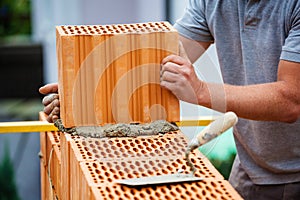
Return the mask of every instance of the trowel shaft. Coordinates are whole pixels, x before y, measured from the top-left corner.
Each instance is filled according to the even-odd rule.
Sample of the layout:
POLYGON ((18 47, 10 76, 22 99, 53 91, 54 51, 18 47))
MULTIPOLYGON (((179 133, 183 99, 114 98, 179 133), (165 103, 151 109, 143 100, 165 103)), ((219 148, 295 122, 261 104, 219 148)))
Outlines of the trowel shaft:
POLYGON ((210 141, 224 132, 233 126, 237 123, 238 119, 235 113, 231 112, 227 112, 222 116, 218 118, 207 126, 190 141, 188 145, 185 153, 188 164, 191 168, 193 173, 195 172, 195 168, 191 162, 189 158, 189 155, 193 150, 210 141))

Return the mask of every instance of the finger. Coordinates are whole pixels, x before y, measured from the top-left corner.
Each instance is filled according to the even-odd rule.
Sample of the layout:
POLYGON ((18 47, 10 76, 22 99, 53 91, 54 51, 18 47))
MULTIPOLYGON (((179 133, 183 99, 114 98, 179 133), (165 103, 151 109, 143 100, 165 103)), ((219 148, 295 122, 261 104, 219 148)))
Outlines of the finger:
POLYGON ((185 50, 181 41, 179 41, 179 55, 184 58, 188 60, 189 60, 189 59, 185 50))
POLYGON ((163 80, 160 84, 162 88, 166 88, 164 89, 170 90, 174 95, 174 90, 175 92, 177 85, 176 87, 177 84, 173 82, 164 81, 163 80))
POLYGON ((51 94, 43 98, 42 103, 44 103, 42 104, 46 106, 54 101, 59 99, 59 95, 57 94, 51 94))
POLYGON ((59 116, 55 115, 53 115, 52 113, 48 115, 46 119, 48 122, 52 123, 56 121, 58 118, 59 120, 59 116))
POLYGON ((46 95, 47 94, 54 93, 58 93, 58 83, 49 83, 51 84, 46 84, 46 85, 39 88, 39 92, 42 94, 46 95))
POLYGON ((46 119, 48 122, 53 123, 52 117, 53 119, 53 114, 51 113, 49 114, 48 115, 46 119))
POLYGON ((163 73, 164 75, 164 72, 168 71, 174 73, 179 73, 180 67, 180 66, 176 64, 171 62, 167 62, 166 64, 162 65, 160 66, 162 66, 160 74, 162 76, 163 73))
POLYGON ((52 123, 53 122, 55 122, 58 118, 59 120, 60 108, 59 107, 55 107, 51 113, 50 115, 52 123))
POLYGON ((46 119, 49 123, 53 123, 58 119, 60 118, 58 117, 60 116, 51 114, 49 115, 48 115, 46 119))
POLYGON ((43 110, 45 114, 50 115, 50 113, 51 113, 53 108, 52 104, 47 105, 49 106, 45 106, 43 110))
POLYGON ((44 107, 44 112, 49 115, 54 109, 55 107, 59 107, 60 103, 58 99, 55 100, 51 103, 44 107))
POLYGON ((186 59, 180 56, 176 55, 172 54, 174 55, 170 55, 164 58, 161 63, 163 65, 167 63, 167 62, 171 62, 176 64, 181 65, 185 64, 187 61, 186 59))
POLYGON ((59 120, 59 116, 57 115, 53 115, 52 118, 52 122, 55 122, 58 118, 59 120))
POLYGON ((167 71, 165 71, 161 77, 161 82, 165 81, 168 82, 172 83, 176 82, 180 78, 178 74, 167 71))
POLYGON ((195 73, 194 68, 193 66, 189 64, 190 65, 184 65, 180 66, 176 64, 168 62, 164 65, 163 65, 160 76, 162 77, 165 72, 170 72, 176 74, 181 75, 188 79, 189 79, 194 76, 195 73))
POLYGON ((55 107, 52 112, 53 115, 59 115, 60 113, 60 108, 59 107, 55 107))
POLYGON ((50 116, 49 114, 46 119, 49 123, 53 123, 52 119, 52 115, 50 116))

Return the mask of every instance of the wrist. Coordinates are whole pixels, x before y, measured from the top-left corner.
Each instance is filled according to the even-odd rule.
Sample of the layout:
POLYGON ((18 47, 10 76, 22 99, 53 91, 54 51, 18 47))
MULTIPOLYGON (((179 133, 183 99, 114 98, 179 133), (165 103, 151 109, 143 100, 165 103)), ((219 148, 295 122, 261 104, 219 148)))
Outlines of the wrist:
POLYGON ((211 108, 211 100, 209 90, 208 83, 207 83, 203 81, 199 80, 198 86, 196 90, 196 93, 198 104, 199 105, 209 108, 211 108))
POLYGON ((225 86, 224 84, 212 83, 202 82, 201 90, 199 93, 199 105, 221 112, 226 112, 227 108, 227 102, 226 97, 225 86))

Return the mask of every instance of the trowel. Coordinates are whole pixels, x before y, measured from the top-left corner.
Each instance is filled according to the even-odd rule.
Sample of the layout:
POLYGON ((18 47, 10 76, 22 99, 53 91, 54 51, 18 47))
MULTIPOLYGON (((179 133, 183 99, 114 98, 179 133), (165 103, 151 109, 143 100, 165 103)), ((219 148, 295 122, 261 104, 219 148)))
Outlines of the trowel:
POLYGON ((192 163, 189 158, 190 153, 195 149, 205 144, 220 135, 227 130, 233 126, 237 123, 238 119, 235 113, 231 112, 227 112, 222 116, 213 121, 194 137, 188 144, 185 153, 185 158, 187 162, 191 169, 191 172, 188 174, 182 174, 182 171, 178 170, 178 172, 174 174, 154 176, 137 178, 125 179, 116 180, 115 182, 121 184, 131 186, 153 185, 160 184, 166 184, 182 182, 191 182, 200 181, 204 178, 194 176, 196 169, 192 163))

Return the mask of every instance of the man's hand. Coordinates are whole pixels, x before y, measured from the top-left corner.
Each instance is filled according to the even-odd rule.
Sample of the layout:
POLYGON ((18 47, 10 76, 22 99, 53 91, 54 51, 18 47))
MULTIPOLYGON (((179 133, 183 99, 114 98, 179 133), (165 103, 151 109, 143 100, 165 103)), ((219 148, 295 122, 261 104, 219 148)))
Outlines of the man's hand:
POLYGON ((198 79, 193 66, 187 57, 183 57, 175 55, 170 55, 163 59, 162 63, 161 76, 161 87, 168 89, 179 99, 194 104, 198 104, 199 92, 203 86, 202 82, 198 79))
POLYGON ((40 88, 39 91, 41 94, 48 95, 43 98, 42 102, 44 106, 44 113, 48 115, 47 120, 49 122, 53 122, 57 119, 60 118, 60 104, 58 92, 58 84, 56 83, 50 83, 52 84, 48 84, 40 88))

